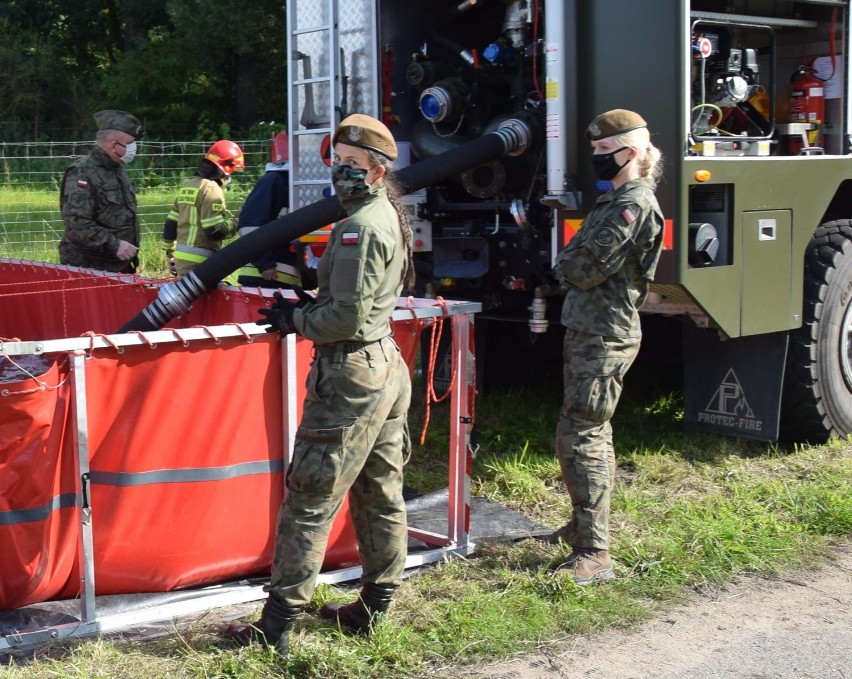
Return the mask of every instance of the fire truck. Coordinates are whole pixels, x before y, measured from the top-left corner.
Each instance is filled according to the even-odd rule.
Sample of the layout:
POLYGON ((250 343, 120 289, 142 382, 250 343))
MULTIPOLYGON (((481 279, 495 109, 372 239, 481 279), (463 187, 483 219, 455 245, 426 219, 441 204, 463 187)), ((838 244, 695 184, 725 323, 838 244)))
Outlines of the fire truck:
MULTIPOLYGON (((852 125, 848 95, 850 2, 844 0, 412 0, 288 0, 287 15, 290 57, 288 82, 292 209, 329 196, 329 134, 345 115, 362 111, 386 121, 400 143, 399 165, 417 165, 497 129, 509 119, 522 119, 535 134, 520 150, 470 168, 406 196, 414 226, 419 295, 474 300, 483 304, 482 318, 522 326, 528 338, 557 333, 561 291, 551 272, 555 257, 581 225, 584 216, 608 185, 593 176, 584 129, 593 116, 615 107, 636 110, 648 121, 654 144, 664 152, 665 172, 656 192, 666 220, 665 248, 649 299, 642 309, 644 325, 665 317, 682 350, 686 424, 697 429, 765 440, 817 441, 852 433, 852 125)), ((532 343, 515 347, 516 355, 536 351, 532 343)))

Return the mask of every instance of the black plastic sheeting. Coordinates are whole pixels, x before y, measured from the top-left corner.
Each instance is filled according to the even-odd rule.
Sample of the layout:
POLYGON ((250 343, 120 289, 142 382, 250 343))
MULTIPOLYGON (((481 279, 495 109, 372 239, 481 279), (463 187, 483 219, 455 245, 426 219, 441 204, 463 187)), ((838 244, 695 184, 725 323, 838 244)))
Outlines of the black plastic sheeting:
MULTIPOLYGON (((554 530, 540 525, 499 503, 493 502, 485 498, 475 497, 471 499, 471 514, 470 537, 472 542, 488 539, 519 540, 548 534, 554 530)), ((447 529, 447 516, 448 488, 416 497, 406 502, 409 526, 434 533, 445 534, 447 529)))
MULTIPOLYGON (((504 540, 512 541, 550 534, 554 529, 539 525, 507 507, 484 498, 471 498, 471 515, 470 538, 472 542, 487 540, 504 540)), ((96 597, 96 609, 99 617, 129 613, 200 597, 220 595, 230 587, 265 584, 269 579, 255 578, 200 589, 150 594, 105 595, 96 597)), ((0 633, 7 634, 13 631, 26 631, 80 622, 80 604, 77 599, 34 604, 10 611, 0 612, 0 633)), ((447 532, 448 488, 407 499, 408 525, 421 530, 442 534, 447 532)), ((173 627, 170 622, 167 630, 154 622, 134 627, 134 635, 154 636, 166 633, 173 627)), ((430 548, 412 538, 409 542, 410 554, 430 548)), ((239 605, 233 614, 221 616, 226 619, 246 615, 246 605, 239 605)))

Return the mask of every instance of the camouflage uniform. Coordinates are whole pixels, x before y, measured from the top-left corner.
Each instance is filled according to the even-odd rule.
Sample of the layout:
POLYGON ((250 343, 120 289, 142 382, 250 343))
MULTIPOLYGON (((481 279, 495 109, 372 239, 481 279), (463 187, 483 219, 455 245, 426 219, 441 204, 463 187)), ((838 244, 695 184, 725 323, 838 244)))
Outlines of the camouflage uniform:
POLYGON ((65 230, 59 245, 60 263, 113 272, 133 273, 139 260, 123 261, 117 258, 116 253, 121 239, 138 247, 140 238, 135 190, 122 164, 114 162, 101 147, 95 147, 90 154, 79 159, 65 172, 61 186, 60 206, 65 230))
POLYGON ((365 582, 394 587, 403 573, 407 549, 407 523, 402 491, 403 462, 409 446, 407 416, 411 392, 409 371, 391 335, 390 318, 402 290, 407 263, 406 251, 396 213, 383 186, 373 185, 367 194, 341 202, 349 218, 335 225, 317 270, 319 291, 316 302, 294 312, 293 323, 298 332, 315 343, 315 354, 307 382, 307 393, 287 480, 287 493, 278 518, 275 555, 269 591, 287 606, 300 606, 310 601, 322 563, 331 523, 348 491, 365 582))
POLYGON ((564 344, 564 400, 556 433, 556 451, 573 507, 572 518, 559 535, 576 549, 609 550, 608 518, 615 473, 615 459, 610 421, 621 393, 624 376, 638 353, 641 335, 638 309, 645 300, 662 248, 663 219, 649 178, 633 179, 600 197, 578 233, 557 257, 556 273, 568 287, 560 320, 566 328, 564 344))

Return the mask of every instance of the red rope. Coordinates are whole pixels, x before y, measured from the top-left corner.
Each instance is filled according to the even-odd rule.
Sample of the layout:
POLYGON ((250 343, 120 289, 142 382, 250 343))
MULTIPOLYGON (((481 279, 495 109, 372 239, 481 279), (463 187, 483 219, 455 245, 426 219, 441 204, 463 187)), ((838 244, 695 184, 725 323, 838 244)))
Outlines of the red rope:
POLYGON ((538 77, 538 52, 540 48, 538 44, 540 7, 539 0, 535 0, 533 14, 533 58, 532 71, 534 87, 539 97, 541 104, 545 103, 546 98, 541 89, 538 77))
POLYGON ((448 313, 445 301, 442 297, 438 296, 435 303, 442 308, 442 316, 433 321, 431 331, 428 360, 425 373, 426 391, 425 415, 420 440, 420 445, 424 444, 430 419, 432 403, 439 403, 446 399, 452 391, 457 377, 457 366, 454 360, 452 364, 451 376, 447 390, 442 396, 438 397, 434 388, 434 375, 444 320, 448 317, 448 313))
MULTIPOLYGON (((244 337, 247 341, 248 344, 253 343, 254 339, 252 335, 240 324, 235 322, 228 322, 223 325, 230 325, 234 326, 242 333, 244 337)), ((269 302, 266 304, 269 305, 269 302)))
POLYGON ((130 334, 134 334, 138 336, 143 342, 145 342, 150 349, 155 349, 157 346, 157 344, 151 341, 144 332, 136 330, 132 330, 127 333, 130 334))
POLYGON ((107 344, 117 351, 120 354, 124 353, 124 348, 120 346, 107 335, 100 333, 96 333, 93 331, 86 331, 79 336, 82 337, 90 337, 90 346, 86 353, 87 358, 91 358, 95 348, 95 339, 100 338, 107 344))
POLYGON ((468 389, 469 403, 468 402, 469 414, 471 419, 470 426, 472 430, 475 420, 475 398, 477 394, 476 384, 475 341, 474 323, 471 320, 469 330, 469 348, 470 354, 473 360, 471 374, 471 382, 468 389))
MULTIPOLYGON (((50 288, 30 291, 20 291, 0 292, 0 297, 7 297, 12 296, 17 297, 29 295, 40 295, 56 291, 56 282, 48 282, 52 284, 50 288)), ((104 287, 120 287, 115 285, 108 286, 100 285, 87 285, 89 286, 71 287, 73 288, 63 287, 63 292, 73 292, 100 289, 104 289, 104 287)), ((63 285, 67 285, 68 279, 60 281, 63 285)))

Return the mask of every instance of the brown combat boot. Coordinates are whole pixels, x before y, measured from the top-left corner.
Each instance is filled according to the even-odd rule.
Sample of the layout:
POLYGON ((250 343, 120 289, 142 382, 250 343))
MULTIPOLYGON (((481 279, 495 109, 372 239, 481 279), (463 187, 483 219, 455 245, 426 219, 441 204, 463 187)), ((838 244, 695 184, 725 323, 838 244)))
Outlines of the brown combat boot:
POLYGON ((321 618, 335 621, 340 625, 358 633, 367 633, 376 617, 386 612, 396 587, 386 587, 371 583, 365 583, 362 588, 358 599, 354 602, 346 605, 329 603, 322 606, 319 612, 321 618))
POLYGON ((229 625, 226 631, 226 636, 245 646, 254 641, 273 647, 282 659, 286 659, 288 655, 289 643, 289 634, 302 611, 302 606, 289 606, 277 600, 270 594, 264 606, 260 619, 254 623, 236 623, 229 625))
POLYGON ((615 578, 612 566, 612 561, 607 550, 583 549, 575 549, 564 563, 557 567, 557 571, 569 572, 574 582, 578 585, 583 586, 598 582, 608 581, 615 578))

